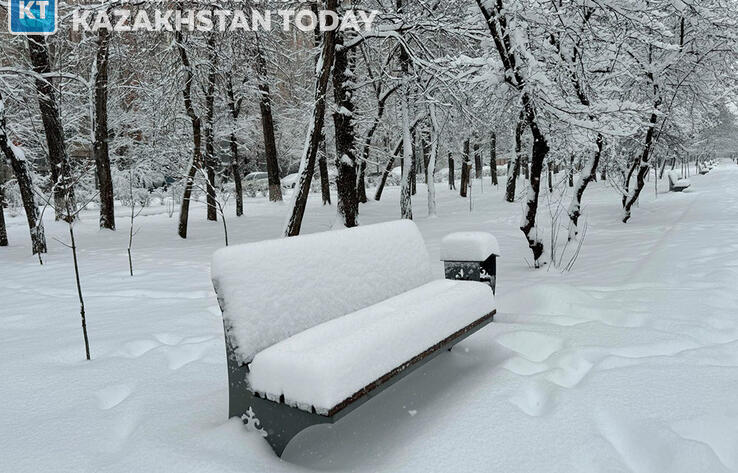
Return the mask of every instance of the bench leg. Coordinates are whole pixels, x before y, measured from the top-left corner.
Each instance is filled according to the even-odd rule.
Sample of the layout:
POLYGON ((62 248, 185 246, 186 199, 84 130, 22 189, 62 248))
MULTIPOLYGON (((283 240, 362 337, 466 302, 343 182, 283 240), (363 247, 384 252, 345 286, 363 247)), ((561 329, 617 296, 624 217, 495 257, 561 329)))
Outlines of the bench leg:
POLYGON ((332 422, 331 418, 292 408, 284 404, 280 404, 256 397, 248 393, 251 397, 251 408, 261 427, 268 434, 265 438, 277 456, 281 457, 289 442, 302 431, 312 426, 332 422))
POLYGON ((249 409, 259 422, 258 427, 264 430, 267 435, 265 439, 280 458, 289 442, 301 431, 314 425, 334 422, 332 418, 293 408, 286 405, 259 398, 249 391, 245 381, 247 373, 246 367, 238 366, 229 356, 229 417, 237 417, 247 421, 243 416, 248 416, 249 409))

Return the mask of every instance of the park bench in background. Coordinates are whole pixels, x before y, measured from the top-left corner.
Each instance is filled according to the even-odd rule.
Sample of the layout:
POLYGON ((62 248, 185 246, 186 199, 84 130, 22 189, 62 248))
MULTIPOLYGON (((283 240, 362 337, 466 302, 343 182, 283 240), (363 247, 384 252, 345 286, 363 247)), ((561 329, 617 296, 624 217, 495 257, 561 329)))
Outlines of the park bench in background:
POLYGON ((682 179, 680 175, 677 171, 668 171, 667 176, 669 183, 669 192, 681 192, 690 187, 692 183, 687 179, 682 179))
POLYGON ((230 416, 257 420, 274 452, 281 456, 289 441, 302 430, 317 424, 334 423, 423 364, 491 322, 497 309, 493 292, 495 274, 485 250, 498 252, 496 240, 479 234, 458 234, 445 242, 444 257, 466 264, 476 264, 477 270, 453 273, 453 280, 433 279, 428 253, 417 227, 409 220, 231 247, 216 252, 211 272, 224 319, 229 378, 230 416))

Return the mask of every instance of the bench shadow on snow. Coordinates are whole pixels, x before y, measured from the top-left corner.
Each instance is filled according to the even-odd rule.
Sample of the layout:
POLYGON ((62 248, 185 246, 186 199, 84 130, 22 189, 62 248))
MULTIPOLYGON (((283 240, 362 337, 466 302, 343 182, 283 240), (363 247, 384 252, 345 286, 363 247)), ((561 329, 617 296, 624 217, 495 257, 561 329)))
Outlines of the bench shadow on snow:
MULTIPOLYGON (((493 350, 492 361, 488 350, 474 350, 474 335, 470 340, 455 347, 452 352, 442 354, 368 402, 350 416, 333 425, 318 425, 307 429, 296 436, 286 449, 281 460, 298 465, 324 470, 352 470, 368 463, 376 463, 376 458, 380 457, 390 464, 393 457, 401 457, 405 449, 422 440, 418 435, 419 431, 431 432, 449 427, 443 419, 453 417, 456 413, 443 412, 453 406, 463 406, 464 393, 471 392, 483 384, 487 374, 505 361, 504 351, 496 347, 486 347, 493 350)), ((479 337, 493 327, 487 327, 475 335, 479 337)))

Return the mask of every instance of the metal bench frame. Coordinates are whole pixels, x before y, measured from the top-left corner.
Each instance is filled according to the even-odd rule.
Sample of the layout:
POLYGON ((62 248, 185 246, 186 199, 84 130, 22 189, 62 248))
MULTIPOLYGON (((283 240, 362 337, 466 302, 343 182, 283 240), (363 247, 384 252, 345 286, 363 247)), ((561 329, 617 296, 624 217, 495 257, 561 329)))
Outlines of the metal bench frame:
POLYGON ((266 399, 251 391, 247 383, 248 366, 237 362, 234 348, 226 336, 226 345, 228 361, 229 385, 229 417, 239 417, 245 421, 254 417, 259 420, 257 426, 266 432, 266 440, 280 458, 289 442, 301 431, 317 424, 333 424, 421 366, 440 354, 450 350, 453 346, 473 334, 493 321, 496 310, 460 330, 399 366, 354 394, 336 406, 326 415, 317 414, 314 409, 310 412, 266 399))

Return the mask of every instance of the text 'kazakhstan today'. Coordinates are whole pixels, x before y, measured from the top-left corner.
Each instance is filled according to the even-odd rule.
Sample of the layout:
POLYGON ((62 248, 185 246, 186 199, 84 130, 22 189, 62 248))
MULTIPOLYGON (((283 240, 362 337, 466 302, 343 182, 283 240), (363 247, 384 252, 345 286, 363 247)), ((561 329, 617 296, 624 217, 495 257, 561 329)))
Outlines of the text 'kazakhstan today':
POLYGON ((269 31, 280 28, 284 31, 289 31, 294 27, 302 31, 330 31, 337 30, 370 31, 378 11, 348 10, 340 15, 334 11, 326 10, 315 12, 309 9, 285 10, 231 10, 216 8, 205 9, 165 10, 155 9, 151 10, 143 9, 134 10, 126 8, 119 8, 111 10, 101 10, 77 9, 72 13, 73 31, 96 31, 101 29, 120 32, 141 31, 221 31, 269 31))

